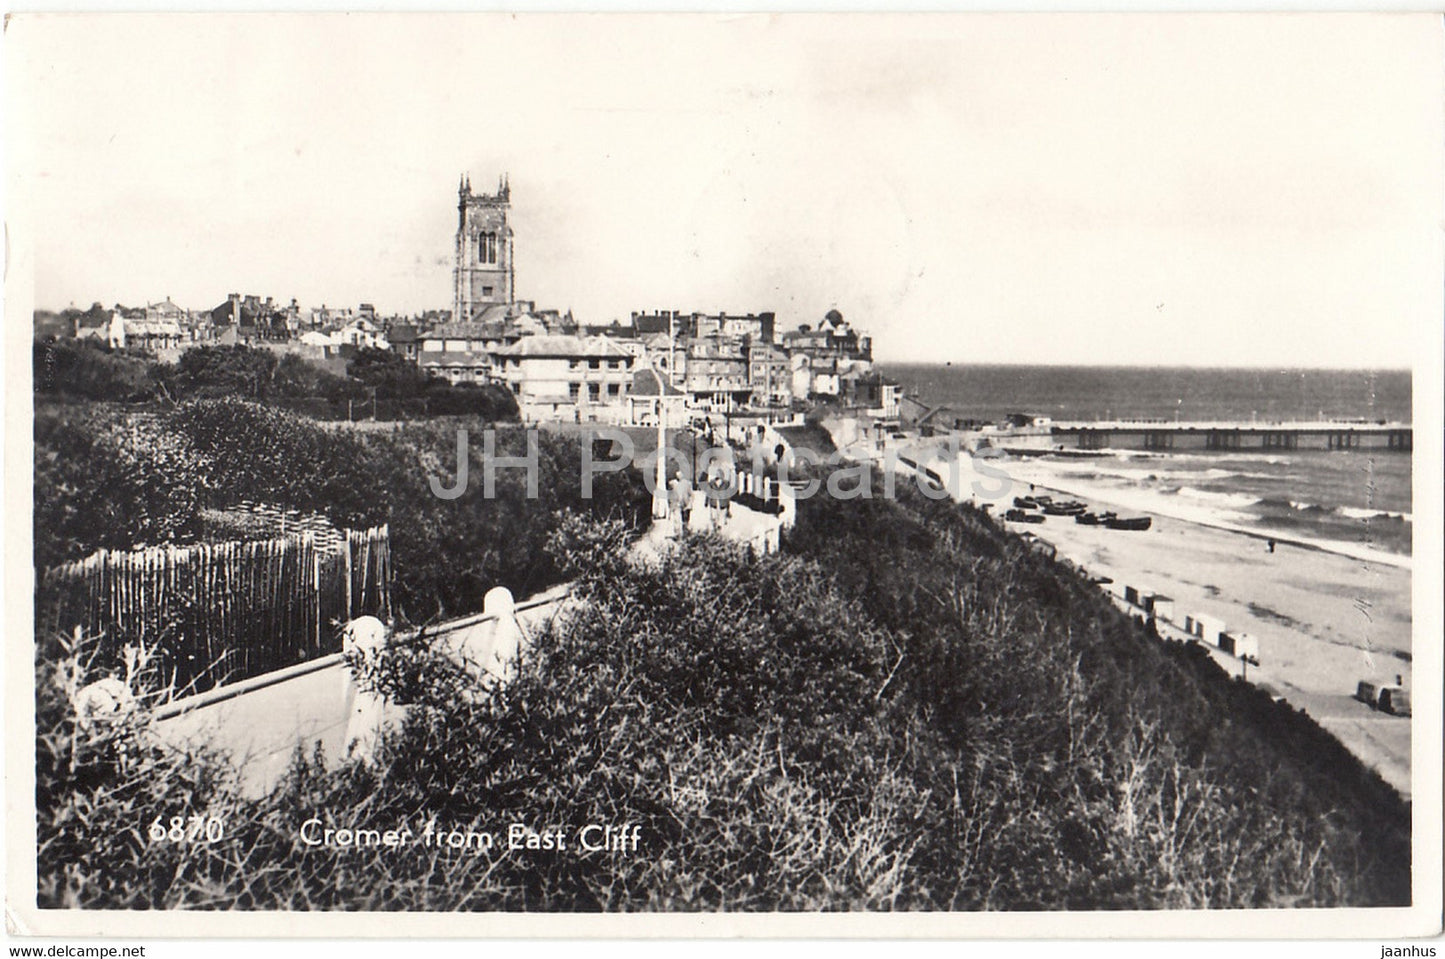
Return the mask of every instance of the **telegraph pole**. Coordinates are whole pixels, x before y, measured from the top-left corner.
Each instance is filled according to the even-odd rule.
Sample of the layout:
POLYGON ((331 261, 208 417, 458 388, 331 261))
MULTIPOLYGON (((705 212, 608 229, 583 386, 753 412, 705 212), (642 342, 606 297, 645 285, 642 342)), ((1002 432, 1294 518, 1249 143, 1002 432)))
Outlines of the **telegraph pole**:
MULTIPOLYGON (((665 392, 668 384, 658 377, 659 391, 657 402, 657 459, 654 485, 652 515, 655 520, 665 520, 668 516, 668 504, 666 484, 666 432, 665 417, 666 413, 665 392)), ((669 316, 669 349, 670 355, 675 347, 674 320, 669 316)), ((673 370, 669 369, 669 380, 673 379, 673 370)))

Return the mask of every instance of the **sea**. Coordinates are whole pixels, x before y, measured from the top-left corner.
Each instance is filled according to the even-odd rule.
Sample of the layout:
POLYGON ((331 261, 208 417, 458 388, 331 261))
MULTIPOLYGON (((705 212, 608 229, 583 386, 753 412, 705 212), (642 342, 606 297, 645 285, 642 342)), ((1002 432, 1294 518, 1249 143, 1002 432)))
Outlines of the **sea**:
MULTIPOLYGON (((1241 369, 1000 365, 880 364, 881 371, 902 383, 906 392, 931 405, 947 405, 961 416, 996 423, 1012 412, 1046 415, 1058 420, 1156 419, 1190 421, 1282 422, 1319 420, 1412 422, 1412 380, 1410 370, 1241 369)), ((1344 542, 1409 555, 1412 537, 1411 454, 1380 449, 1316 450, 1244 449, 1235 451, 1148 452, 1135 450, 1106 450, 1089 457, 1043 455, 1037 457, 1051 472, 1084 486, 1119 493, 1119 499, 1146 509, 1206 516, 1219 522, 1309 539, 1344 542)))

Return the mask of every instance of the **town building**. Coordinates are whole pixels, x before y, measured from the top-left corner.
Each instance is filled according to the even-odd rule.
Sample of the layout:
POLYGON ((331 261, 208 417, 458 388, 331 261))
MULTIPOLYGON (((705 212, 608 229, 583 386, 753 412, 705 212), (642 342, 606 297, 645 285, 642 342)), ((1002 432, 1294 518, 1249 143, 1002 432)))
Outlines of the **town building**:
POLYGON ((747 343, 748 381, 751 392, 749 401, 754 408, 775 410, 790 408, 793 398, 792 375, 788 353, 772 343, 751 341, 747 343))
POLYGON ((628 413, 626 421, 629 425, 646 426, 656 426, 660 415, 665 417, 666 425, 676 427, 686 423, 688 395, 668 382, 666 378, 651 367, 644 366, 635 370, 628 398, 628 413))
POLYGON ((850 372, 840 377, 840 397, 844 405, 857 408, 875 419, 895 424, 899 419, 902 388, 899 384, 876 371, 850 372))
POLYGON ((75 316, 74 336, 78 339, 92 339, 114 349, 124 348, 126 344, 125 322, 120 305, 108 310, 96 303, 86 312, 75 316))
POLYGON ((816 328, 805 325, 796 330, 783 333, 780 340, 790 357, 793 374, 793 389, 796 396, 841 397, 843 377, 869 373, 873 369, 871 338, 860 335, 850 327, 837 310, 830 310, 816 328))
POLYGON ((422 338, 420 330, 416 324, 407 322, 396 322, 389 325, 386 331, 386 338, 392 351, 401 358, 419 363, 422 338))
POLYGON ((631 315, 631 323, 639 339, 658 334, 671 335, 679 339, 690 338, 696 334, 695 323, 696 314, 685 314, 677 310, 657 310, 650 312, 634 311, 631 315))
POLYGON ((173 349, 179 346, 186 337, 186 333, 182 328, 180 320, 172 313, 162 314, 147 307, 122 311, 125 330, 124 341, 126 346, 153 351, 173 349))
POLYGON ((333 338, 339 344, 349 345, 361 349, 389 349, 389 344, 378 323, 359 313, 356 317, 333 332, 333 338))
POLYGON ((569 419, 575 422, 619 420, 626 407, 637 359, 608 338, 539 334, 524 337, 494 352, 493 376, 507 385, 514 395, 523 418, 528 420, 569 419))
POLYGON ((773 343, 775 338, 775 314, 770 311, 758 314, 744 314, 736 315, 721 313, 715 315, 695 314, 689 318, 692 335, 701 338, 719 337, 730 338, 746 338, 753 342, 773 343))
POLYGON ((689 395, 695 408, 716 412, 737 411, 747 406, 752 392, 749 376, 749 364, 742 340, 721 337, 691 339, 686 345, 686 368, 683 377, 684 388, 689 395))
POLYGON ((493 362, 490 354, 473 352, 431 352, 420 354, 419 364, 422 370, 434 376, 444 379, 453 384, 468 383, 484 383, 493 380, 493 362))

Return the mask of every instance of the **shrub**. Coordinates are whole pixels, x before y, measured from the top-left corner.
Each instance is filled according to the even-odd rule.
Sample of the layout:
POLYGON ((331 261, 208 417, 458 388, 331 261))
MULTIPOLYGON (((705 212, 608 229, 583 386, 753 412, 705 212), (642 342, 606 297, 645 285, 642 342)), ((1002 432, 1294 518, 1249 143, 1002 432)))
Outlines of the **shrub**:
POLYGON ((33 347, 34 390, 38 393, 112 402, 134 402, 155 399, 157 392, 154 358, 135 351, 113 350, 94 340, 35 341, 33 347))
POLYGON ((806 500, 788 550, 824 563, 877 621, 889 626, 901 649, 895 686, 914 712, 908 735, 957 751, 957 781, 938 782, 972 809, 968 830, 931 830, 918 855, 980 877, 961 881, 947 900, 952 906, 1228 906, 1358 904, 1408 903, 1410 811, 1397 794, 1314 723, 1286 706, 1252 696, 1197 649, 1168 644, 1124 615, 1076 572, 1037 555, 977 510, 930 500, 903 486, 898 502, 806 500))
POLYGON ((428 375, 415 364, 387 351, 362 349, 348 366, 348 376, 338 375, 298 354, 245 345, 223 346, 204 344, 188 348, 175 363, 158 363, 151 354, 135 350, 114 350, 93 340, 35 340, 33 356, 35 391, 50 396, 132 404, 164 402, 170 404, 196 399, 239 398, 286 408, 323 420, 371 418, 392 419, 471 416, 491 421, 515 421, 519 415, 512 392, 497 384, 452 384, 428 375))
MULTIPOLYGON (((177 796, 140 794, 112 763, 83 784, 68 776, 62 744, 72 732, 44 706, 42 730, 61 730, 42 751, 42 838, 64 823, 70 847, 45 847, 41 890, 56 901, 108 906, 371 909, 684 910, 1250 907, 1396 904, 1409 895, 1408 816, 1348 775, 1329 779, 1339 755, 1298 756, 1322 731, 1227 678, 1190 647, 1165 644, 1119 614, 1070 573, 1023 550, 981 516, 906 500, 875 515, 880 524, 899 508, 916 523, 890 555, 922 580, 913 621, 886 628, 876 614, 897 599, 897 582, 862 594, 842 574, 858 562, 869 525, 843 534, 827 559, 790 554, 755 559, 734 546, 699 537, 646 566, 621 560, 626 524, 558 515, 548 543, 568 555, 575 602, 532 638, 512 685, 485 691, 421 637, 389 647, 362 680, 411 704, 404 726, 384 739, 375 767, 346 764, 333 773, 300 758, 283 789, 234 815, 235 841, 186 853, 137 846, 115 827, 134 795, 169 808, 177 796), (440 827, 500 834, 493 851, 412 848, 401 854, 298 845, 296 825, 313 814, 335 825, 440 827), (634 854, 506 851, 507 824, 576 832, 585 823, 640 824, 642 841, 634 854)), ((225 778, 196 770, 177 780, 193 808, 226 808, 225 778)))
POLYGON ((366 450, 362 440, 354 434, 329 430, 303 417, 232 397, 186 403, 168 417, 167 426, 204 456, 212 466, 208 474, 209 506, 228 506, 244 500, 273 503, 305 512, 322 513, 341 526, 356 527, 385 522, 385 502, 367 472, 366 450))
MULTIPOLYGON (((222 506, 249 499, 325 515, 338 525, 353 527, 390 523, 395 574, 393 605, 398 612, 417 620, 476 611, 488 589, 502 584, 522 596, 561 581, 559 558, 546 549, 558 509, 568 508, 615 516, 637 527, 645 523, 650 500, 636 471, 598 475, 590 502, 581 498, 581 453, 574 440, 543 434, 538 437, 538 498, 528 499, 523 469, 497 469, 494 497, 485 497, 483 447, 478 429, 469 430, 468 488, 460 498, 446 500, 432 493, 430 479, 451 485, 458 428, 476 427, 475 421, 418 423, 393 431, 361 433, 329 429, 303 417, 232 398, 187 403, 172 416, 169 424, 213 465, 206 478, 212 505, 222 506)), ((526 434, 519 428, 497 430, 498 456, 526 456, 526 434)))
POLYGON ((102 410, 63 408, 36 411, 35 425, 34 502, 34 562, 41 569, 82 557, 100 548, 125 549, 146 545, 189 541, 199 530, 210 462, 185 439, 153 421, 102 410))
MULTIPOLYGON (((178 874, 193 845, 151 841, 148 827, 159 818, 166 826, 173 815, 213 817, 232 824, 249 818, 233 791, 233 777, 227 763, 206 750, 176 751, 149 738, 149 698, 144 696, 111 714, 101 713, 88 722, 77 710, 84 688, 94 681, 119 678, 93 668, 95 645, 90 637, 49 636, 45 644, 56 653, 38 660, 36 676, 36 727, 37 903, 43 908, 142 908, 152 904, 178 874)), ((129 650, 132 669, 122 680, 145 689, 150 683, 143 651, 129 650)), ((192 897, 212 895, 217 884, 188 875, 192 897)))

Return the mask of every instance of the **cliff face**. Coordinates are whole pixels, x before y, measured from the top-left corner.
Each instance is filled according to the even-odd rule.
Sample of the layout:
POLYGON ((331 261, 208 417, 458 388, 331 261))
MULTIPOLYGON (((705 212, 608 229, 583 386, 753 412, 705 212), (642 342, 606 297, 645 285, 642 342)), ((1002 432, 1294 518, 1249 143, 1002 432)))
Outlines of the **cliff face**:
POLYGON ((898 500, 806 501, 788 548, 821 562, 899 646, 899 664, 890 689, 925 723, 948 761, 997 775, 972 777, 975 801, 994 811, 979 853, 994 865, 981 871, 980 882, 1008 884, 1007 904, 1175 906, 1200 905, 1401 904, 1409 900, 1410 810, 1396 792, 1304 713, 1228 676, 1199 647, 1167 642, 1115 609, 1081 574, 1038 553, 975 509, 929 500, 904 484, 898 500), (1053 848, 1058 863, 1024 867, 1023 853, 1053 848), (1290 856, 1319 856, 1314 870, 1291 865, 1290 856))

